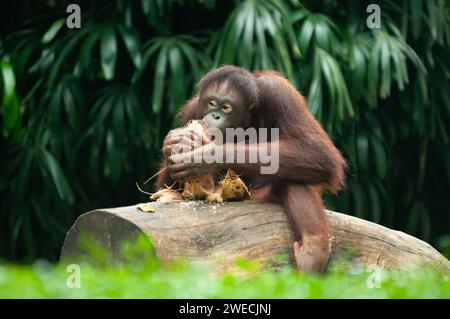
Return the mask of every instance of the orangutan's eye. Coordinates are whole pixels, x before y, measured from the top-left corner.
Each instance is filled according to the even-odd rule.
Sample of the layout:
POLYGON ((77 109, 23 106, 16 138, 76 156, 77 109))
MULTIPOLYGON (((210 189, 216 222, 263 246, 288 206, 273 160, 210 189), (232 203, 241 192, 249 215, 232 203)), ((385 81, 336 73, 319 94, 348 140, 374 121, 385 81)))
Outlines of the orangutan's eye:
POLYGON ((217 104, 215 100, 210 100, 208 103, 209 108, 216 108, 217 106, 217 104))
POLYGON ((224 104, 223 107, 223 111, 226 113, 230 113, 232 110, 233 109, 231 105, 229 104, 224 104))

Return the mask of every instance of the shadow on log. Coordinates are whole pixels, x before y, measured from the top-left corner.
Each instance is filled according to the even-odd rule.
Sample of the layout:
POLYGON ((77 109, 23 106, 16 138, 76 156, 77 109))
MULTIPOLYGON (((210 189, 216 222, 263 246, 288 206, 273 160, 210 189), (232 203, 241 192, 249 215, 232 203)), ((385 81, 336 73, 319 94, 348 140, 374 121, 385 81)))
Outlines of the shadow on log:
MULTIPOLYGON (((135 206, 95 210, 80 216, 69 231, 62 247, 61 258, 69 257, 74 258, 84 253, 78 244, 79 233, 87 233, 109 250, 114 261, 120 261, 120 248, 123 241, 134 241, 141 233, 152 239, 156 256, 162 260, 171 260, 179 258, 207 261, 220 260, 220 270, 232 267, 237 257, 260 260, 266 265, 274 265, 274 260, 285 260, 276 266, 282 267, 292 262, 290 255, 293 236, 286 217, 281 206, 274 204, 260 204, 246 201, 220 204, 210 204, 198 201, 183 201, 168 203, 151 203, 157 209, 153 214, 141 211, 135 206)), ((429 244, 402 232, 389 229, 380 225, 337 212, 327 211, 333 230, 333 236, 331 260, 349 259, 363 265, 377 265, 385 269, 404 270, 417 267, 431 266, 445 272, 450 271, 450 262, 429 244)))

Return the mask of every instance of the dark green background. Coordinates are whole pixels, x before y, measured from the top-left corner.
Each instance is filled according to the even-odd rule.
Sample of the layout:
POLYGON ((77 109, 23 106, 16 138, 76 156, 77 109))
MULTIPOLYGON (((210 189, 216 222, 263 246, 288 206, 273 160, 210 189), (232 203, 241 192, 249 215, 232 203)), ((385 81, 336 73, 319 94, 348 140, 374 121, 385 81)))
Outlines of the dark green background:
POLYGON ((70 30, 65 26, 66 6, 74 1, 49 1, 35 2, 18 0, 4 3, 0 15, 0 102, 1 135, 0 140, 0 258, 29 261, 39 257, 56 260, 65 233, 79 214, 95 208, 127 205, 146 200, 135 188, 135 182, 141 183, 155 171, 159 159, 162 139, 170 128, 176 126, 175 114, 186 99, 193 93, 196 81, 210 69, 224 63, 235 64, 249 69, 276 69, 286 75, 309 100, 311 110, 344 154, 350 165, 346 190, 337 198, 326 195, 327 204, 331 208, 405 231, 430 242, 448 256, 450 245, 450 147, 449 142, 450 114, 450 22, 448 1, 377 1, 381 9, 381 29, 369 29, 366 25, 368 1, 216 1, 212 0, 182 1, 143 0, 139 1, 77 1, 81 8, 81 29, 70 30))

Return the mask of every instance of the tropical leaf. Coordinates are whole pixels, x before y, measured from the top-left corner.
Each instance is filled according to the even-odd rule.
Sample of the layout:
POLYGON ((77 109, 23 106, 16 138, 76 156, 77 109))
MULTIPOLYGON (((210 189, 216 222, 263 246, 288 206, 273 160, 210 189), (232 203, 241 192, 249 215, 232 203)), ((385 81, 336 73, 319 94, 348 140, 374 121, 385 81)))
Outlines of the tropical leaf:
POLYGON ((142 61, 140 51, 140 42, 139 37, 136 31, 136 30, 133 29, 129 27, 119 26, 119 29, 121 33, 124 42, 136 68, 138 69, 142 66, 142 61))
POLYGON ((6 137, 19 130, 21 122, 20 103, 15 89, 16 85, 14 72, 11 64, 4 60, 0 60, 0 67, 3 90, 2 95, 2 105, 1 112, 3 119, 3 133, 6 137))
POLYGON ((114 28, 111 26, 107 26, 103 31, 100 40, 100 46, 101 66, 106 80, 110 80, 114 77, 116 65, 117 55, 117 42, 114 28))
POLYGON ((60 19, 56 21, 55 21, 47 31, 42 38, 41 42, 45 44, 46 43, 48 43, 52 41, 58 32, 63 26, 65 22, 65 20, 64 19, 60 19))
POLYGON ((292 26, 289 22, 289 18, 286 7, 283 3, 275 0, 263 1, 245 0, 237 6, 228 19, 222 32, 219 39, 214 61, 214 65, 225 64, 237 64, 250 69, 256 69, 274 67, 284 72, 291 80, 296 80, 293 76, 294 71, 291 62, 291 56, 295 56, 299 54, 292 26), (272 48, 269 43, 274 43, 272 48))
POLYGON ((136 69, 131 82, 136 83, 141 77, 150 60, 156 58, 155 69, 153 79, 152 108, 153 112, 158 113, 162 110, 164 98, 167 92, 177 92, 177 94, 169 94, 168 109, 172 115, 184 102, 188 96, 187 85, 191 85, 198 80, 203 69, 202 67, 207 60, 202 52, 197 49, 198 44, 192 37, 180 35, 172 38, 159 38, 153 39, 143 45, 143 65, 142 69, 136 69))

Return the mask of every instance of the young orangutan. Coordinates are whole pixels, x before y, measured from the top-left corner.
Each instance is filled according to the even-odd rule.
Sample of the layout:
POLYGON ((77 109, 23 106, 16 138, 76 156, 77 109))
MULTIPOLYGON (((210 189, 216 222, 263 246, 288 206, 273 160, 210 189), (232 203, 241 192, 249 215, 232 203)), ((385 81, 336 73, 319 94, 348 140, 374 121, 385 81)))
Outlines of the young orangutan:
MULTIPOLYGON (((172 184, 177 181, 191 180, 207 174, 215 174, 229 167, 242 176, 247 184, 258 185, 251 193, 251 200, 277 202, 282 204, 297 237, 293 245, 295 263, 301 272, 324 272, 328 261, 330 252, 330 224, 325 214, 320 192, 327 190, 335 193, 343 186, 346 164, 344 159, 321 126, 314 118, 308 109, 306 100, 286 78, 274 71, 250 72, 238 67, 226 65, 213 70, 204 76, 199 84, 199 92, 181 109, 182 126, 192 120, 202 120, 206 126, 218 128, 224 132, 226 128, 279 128, 279 167, 277 173, 270 175, 261 174, 262 161, 238 163, 179 163, 172 154, 173 147, 178 143, 190 144, 194 140, 191 156, 215 145, 204 138, 195 138, 195 132, 184 127, 172 130, 165 138, 163 146, 164 159, 162 166, 164 170, 159 176, 156 184, 157 188, 172 184)), ((239 143, 235 145, 234 152, 242 151, 247 155, 261 147, 271 147, 271 142, 264 143, 239 143)))

